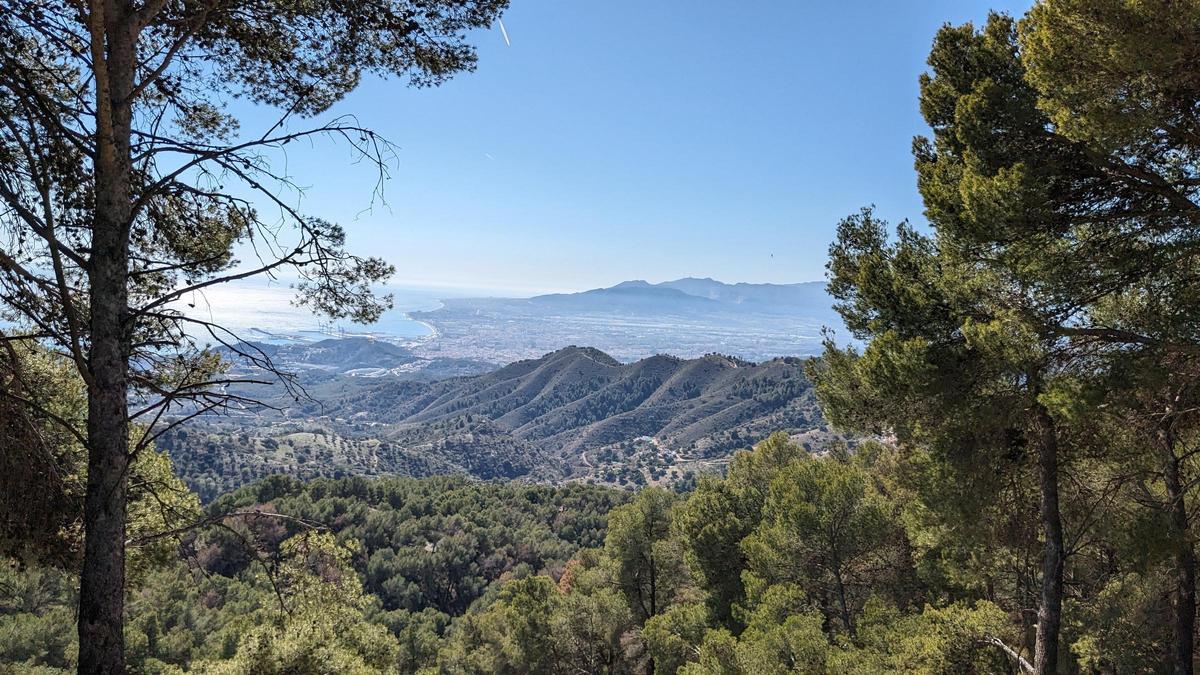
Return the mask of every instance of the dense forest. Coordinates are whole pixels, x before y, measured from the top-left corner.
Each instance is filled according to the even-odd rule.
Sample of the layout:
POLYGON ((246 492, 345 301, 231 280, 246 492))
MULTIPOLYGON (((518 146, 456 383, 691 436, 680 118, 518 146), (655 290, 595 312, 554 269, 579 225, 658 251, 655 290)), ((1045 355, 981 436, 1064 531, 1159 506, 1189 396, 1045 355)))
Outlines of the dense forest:
MULTIPOLYGON (((635 493, 583 485, 551 487, 476 482, 460 477, 414 478, 268 479, 221 497, 204 511, 218 527, 190 530, 169 546, 136 557, 130 582, 126 636, 132 672, 267 673, 300 672, 609 673, 1017 672, 1038 591, 1038 533, 1029 493, 999 474, 990 482, 949 480, 947 469, 930 452, 907 452, 877 441, 811 453, 780 434, 735 457, 725 477, 705 476, 688 496, 649 487, 635 493)), ((1166 669, 1171 638, 1169 602, 1162 592, 1171 567, 1168 542, 1147 527, 1150 515, 1106 525, 1088 545, 1107 557, 1078 557, 1064 638, 1072 670, 1125 672, 1166 669)), ((73 668, 75 583, 69 569, 28 559, 5 564, 0 619, 0 653, 8 666, 48 673, 73 668)))
MULTIPOLYGON (((192 415, 249 406, 220 357, 232 353, 291 383, 264 353, 170 307, 186 294, 229 279, 301 268, 300 301, 321 314, 371 322, 388 304, 371 292, 392 270, 384 261, 348 254, 342 228, 291 210, 286 216, 300 242, 253 270, 233 272, 236 245, 281 232, 246 203, 245 192, 286 205, 271 189, 271 151, 312 134, 343 139, 364 163, 378 167, 385 142, 348 118, 304 132, 282 122, 321 113, 353 90, 363 74, 396 75, 423 87, 475 66, 467 35, 498 20, 504 0, 210 3, 12 0, 0 12, 0 351, 0 669, 17 672, 472 673, 1195 672, 1197 491, 1200 473, 1200 5, 1193 0, 1041 0, 1021 19, 992 14, 983 25, 945 26, 935 37, 918 98, 930 134, 913 142, 917 181, 929 226, 889 225, 869 207, 841 221, 828 255, 828 289, 853 341, 829 335, 822 355, 803 365, 809 385, 826 421, 859 442, 808 445, 780 433, 734 455, 724 472, 703 474, 685 495, 652 486, 629 492, 593 485, 520 485, 447 477, 265 478, 201 504, 156 442, 192 415), (225 93, 285 111, 259 141, 237 142, 237 119, 221 111, 225 93), (226 352, 190 337, 204 329, 226 352)), ((596 415, 650 392, 649 384, 597 403, 596 415)))
MULTIPOLYGON (((578 485, 557 488, 472 482, 464 478, 268 479, 224 496, 205 511, 220 526, 189 531, 175 543, 137 561, 130 581, 126 637, 133 672, 537 672, 776 672, 837 670, 875 672, 905 664, 917 670, 1006 669, 1010 659, 987 640, 1019 641, 1019 629, 997 603, 1028 590, 1034 580, 1016 570, 1008 574, 958 570, 955 554, 974 543, 946 536, 929 506, 913 498, 921 478, 907 476, 895 450, 871 442, 852 454, 836 448, 817 457, 778 434, 751 451, 737 454, 726 478, 706 477, 687 498, 654 487, 635 493, 578 485)), ((7 664, 49 673, 74 666, 73 577, 59 565, 14 560, 3 568, 0 652, 7 664)), ((1099 622, 1079 625, 1079 644, 1104 643, 1105 631, 1117 628, 1099 622)), ((1125 643, 1087 652, 1098 663, 1121 654, 1125 643)), ((1148 600, 1143 612, 1161 611, 1148 600)))

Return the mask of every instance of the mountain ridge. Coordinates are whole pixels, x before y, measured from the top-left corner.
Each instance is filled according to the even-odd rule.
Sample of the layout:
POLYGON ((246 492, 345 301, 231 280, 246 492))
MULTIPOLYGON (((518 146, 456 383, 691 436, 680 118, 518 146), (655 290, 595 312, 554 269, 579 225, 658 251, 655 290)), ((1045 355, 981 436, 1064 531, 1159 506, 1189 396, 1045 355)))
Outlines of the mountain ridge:
POLYGON ((801 358, 786 357, 755 363, 715 353, 689 360, 663 354, 624 364, 595 348, 568 346, 535 359, 521 361, 485 374, 430 382, 379 382, 325 405, 334 414, 353 415, 358 422, 391 425, 393 439, 422 437, 428 425, 468 418, 488 421, 499 433, 547 452, 559 452, 565 457, 587 449, 649 436, 678 451, 706 457, 733 449, 730 439, 742 436, 763 438, 773 430, 801 431, 821 425, 801 358))
POLYGON ((683 480, 686 475, 719 468, 733 452, 780 430, 803 439, 827 433, 800 357, 780 357, 756 363, 716 353, 690 359, 661 354, 625 364, 593 347, 569 346, 484 373, 433 380, 332 376, 318 384, 321 402, 299 402, 285 414, 269 413, 197 427, 163 441, 189 484, 205 486, 202 493, 210 495, 275 472, 307 478, 355 473, 425 475, 462 472, 481 479, 574 480, 620 484, 683 480))
POLYGON ((732 284, 705 277, 685 277, 677 279, 654 283, 641 279, 622 281, 612 286, 571 293, 558 293, 533 296, 527 300, 533 303, 594 301, 599 298, 628 300, 633 299, 670 301, 697 304, 703 308, 718 309, 720 305, 752 305, 761 310, 792 308, 798 305, 823 305, 823 309, 832 309, 832 299, 825 293, 825 282, 817 281, 784 284, 737 282, 732 284))

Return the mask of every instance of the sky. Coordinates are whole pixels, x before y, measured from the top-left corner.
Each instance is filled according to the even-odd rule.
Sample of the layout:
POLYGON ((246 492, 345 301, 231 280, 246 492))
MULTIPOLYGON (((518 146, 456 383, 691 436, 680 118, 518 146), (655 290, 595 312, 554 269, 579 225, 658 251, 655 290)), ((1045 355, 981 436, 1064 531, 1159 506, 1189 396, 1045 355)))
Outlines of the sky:
MULTIPOLYGON (((479 68, 435 89, 412 89, 395 80, 368 79, 321 119, 351 113, 399 147, 382 202, 371 202, 376 175, 342 147, 326 143, 289 145, 286 169, 305 189, 300 205, 305 212, 344 225, 351 251, 384 257, 398 268, 394 284, 523 293, 585 290, 635 278, 659 281, 686 276, 711 277, 724 281, 788 283, 823 279, 826 252, 839 219, 870 203, 886 219, 924 222, 910 154, 912 137, 927 130, 918 112, 918 83, 934 33, 943 23, 982 22, 991 8, 1020 16, 1031 3, 964 0, 853 1, 767 0, 514 0, 504 19, 509 45, 498 28, 470 36, 479 53, 479 68)), ((244 116, 244 129, 254 130, 257 112, 244 116)))

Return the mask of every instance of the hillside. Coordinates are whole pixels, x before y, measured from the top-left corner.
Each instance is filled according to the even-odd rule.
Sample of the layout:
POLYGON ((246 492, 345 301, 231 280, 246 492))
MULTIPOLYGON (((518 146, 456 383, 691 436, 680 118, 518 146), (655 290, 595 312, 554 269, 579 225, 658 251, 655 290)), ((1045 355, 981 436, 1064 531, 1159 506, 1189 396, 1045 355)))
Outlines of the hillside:
POLYGON ((754 364, 719 354, 692 360, 660 355, 624 365, 599 350, 569 346, 538 359, 521 361, 481 376, 428 383, 383 382, 326 404, 333 413, 353 417, 356 421, 394 424, 401 430, 470 416, 486 419, 515 438, 562 450, 567 453, 651 435, 673 448, 705 454, 726 450, 731 432, 761 425, 764 437, 768 430, 809 424, 814 411, 801 360, 789 358, 754 364))
POLYGON ((694 359, 658 356, 623 364, 597 349, 572 346, 484 374, 429 382, 402 378, 335 377, 319 385, 319 400, 294 406, 283 419, 269 415, 198 423, 163 440, 186 479, 206 497, 271 473, 287 473, 303 477, 395 473, 419 476, 462 472, 481 478, 565 479, 620 484, 691 481, 696 472, 718 469, 731 453, 781 429, 795 435, 820 436, 824 428, 800 359, 782 358, 756 364, 716 354, 694 359))
MULTIPOLYGON (((358 377, 400 376, 415 379, 437 379, 483 373, 494 368, 495 364, 464 358, 439 357, 427 358, 414 354, 410 347, 371 337, 348 337, 310 342, 275 344, 261 342, 245 343, 241 348, 252 354, 262 354, 269 358, 283 371, 295 373, 311 383, 320 379, 324 375, 346 375, 358 377)), ((256 370, 228 349, 223 349, 221 354, 239 370, 250 372, 256 370)))

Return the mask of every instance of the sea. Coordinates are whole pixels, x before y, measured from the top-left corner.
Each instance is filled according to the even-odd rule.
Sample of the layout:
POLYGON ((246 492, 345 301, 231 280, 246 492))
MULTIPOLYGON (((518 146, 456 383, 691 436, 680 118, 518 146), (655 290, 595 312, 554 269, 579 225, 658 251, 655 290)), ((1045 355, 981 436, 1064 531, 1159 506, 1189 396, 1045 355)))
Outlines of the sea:
MULTIPOLYGON (((333 320, 313 314, 312 309, 296 304, 297 292, 293 283, 262 279, 248 279, 215 286, 189 294, 172 305, 188 316, 222 326, 240 340, 279 344, 310 342, 326 339, 365 336, 403 344, 424 341, 437 337, 433 326, 411 318, 410 312, 436 310, 442 306, 441 300, 456 297, 479 297, 496 294, 478 289, 427 287, 413 287, 390 285, 378 289, 379 293, 392 295, 394 305, 377 322, 366 326, 343 320, 333 320)), ((211 338, 203 327, 193 326, 189 331, 199 340, 211 342, 211 338)))

